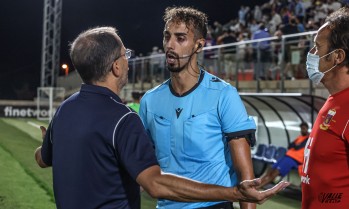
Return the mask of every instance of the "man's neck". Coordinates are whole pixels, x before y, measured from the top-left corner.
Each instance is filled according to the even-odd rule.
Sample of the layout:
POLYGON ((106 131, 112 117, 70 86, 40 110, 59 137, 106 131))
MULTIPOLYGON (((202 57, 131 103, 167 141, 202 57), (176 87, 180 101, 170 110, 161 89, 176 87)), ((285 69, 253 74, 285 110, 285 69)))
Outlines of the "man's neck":
POLYGON ((173 89, 177 94, 182 95, 187 92, 191 89, 198 83, 200 75, 200 69, 197 67, 195 70, 191 69, 192 70, 188 69, 187 68, 178 73, 171 73, 171 85, 173 89))
POLYGON ((329 91, 330 95, 333 95, 345 89, 349 88, 349 75, 347 74, 349 70, 346 66, 342 73, 335 74, 337 75, 329 79, 323 83, 327 90, 329 91))
POLYGON ((107 88, 112 91, 117 95, 119 95, 119 94, 121 90, 122 89, 117 88, 119 87, 117 86, 109 79, 106 79, 108 80, 102 82, 98 81, 93 83, 93 85, 100 86, 107 88))

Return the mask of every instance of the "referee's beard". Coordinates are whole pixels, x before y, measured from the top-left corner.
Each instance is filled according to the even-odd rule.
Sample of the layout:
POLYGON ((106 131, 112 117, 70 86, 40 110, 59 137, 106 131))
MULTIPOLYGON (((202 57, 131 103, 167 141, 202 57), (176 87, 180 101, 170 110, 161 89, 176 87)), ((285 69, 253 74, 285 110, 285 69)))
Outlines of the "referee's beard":
POLYGON ((178 54, 176 60, 177 61, 177 65, 171 64, 170 65, 167 61, 166 63, 166 66, 169 71, 173 73, 178 73, 180 72, 187 67, 190 62, 192 58, 193 53, 189 56, 185 57, 178 57, 178 54), (188 59, 188 60, 185 64, 181 66, 180 63, 180 59, 188 59), (175 67, 176 66, 178 67, 175 67))

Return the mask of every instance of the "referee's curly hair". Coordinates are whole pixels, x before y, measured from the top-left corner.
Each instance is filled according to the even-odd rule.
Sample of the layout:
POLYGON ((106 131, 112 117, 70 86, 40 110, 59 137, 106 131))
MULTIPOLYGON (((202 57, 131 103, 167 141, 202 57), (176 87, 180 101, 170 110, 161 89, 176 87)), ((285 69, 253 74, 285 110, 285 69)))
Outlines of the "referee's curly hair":
POLYGON ((208 18, 206 14, 193 8, 189 7, 170 7, 166 8, 165 13, 163 19, 167 25, 168 22, 182 23, 182 22, 186 24, 186 26, 189 30, 192 27, 194 30, 194 39, 206 38, 207 32, 208 18))

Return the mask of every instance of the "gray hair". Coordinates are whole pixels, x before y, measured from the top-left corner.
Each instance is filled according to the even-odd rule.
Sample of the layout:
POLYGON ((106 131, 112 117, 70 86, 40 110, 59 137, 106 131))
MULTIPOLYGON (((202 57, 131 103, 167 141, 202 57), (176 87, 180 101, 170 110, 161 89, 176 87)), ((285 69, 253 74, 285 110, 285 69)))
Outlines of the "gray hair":
POLYGON ((110 70, 115 59, 119 56, 121 52, 122 42, 117 34, 117 30, 113 27, 96 27, 83 32, 79 34, 70 47, 70 55, 72 62, 74 66, 78 72, 84 83, 91 84, 97 81, 105 81, 106 75, 110 70))

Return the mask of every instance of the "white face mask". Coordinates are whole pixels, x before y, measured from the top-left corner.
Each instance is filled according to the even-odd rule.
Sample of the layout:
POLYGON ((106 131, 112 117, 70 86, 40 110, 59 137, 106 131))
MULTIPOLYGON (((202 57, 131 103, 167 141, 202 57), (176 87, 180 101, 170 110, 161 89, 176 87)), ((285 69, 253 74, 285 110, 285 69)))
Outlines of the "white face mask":
POLYGON ((320 59, 332 53, 337 50, 333 50, 333 51, 320 57, 318 56, 320 55, 313 54, 309 52, 308 52, 307 56, 306 67, 307 72, 310 80, 317 85, 320 83, 324 75, 335 67, 337 66, 337 64, 332 67, 324 72, 320 72, 319 69, 319 63, 320 59))

